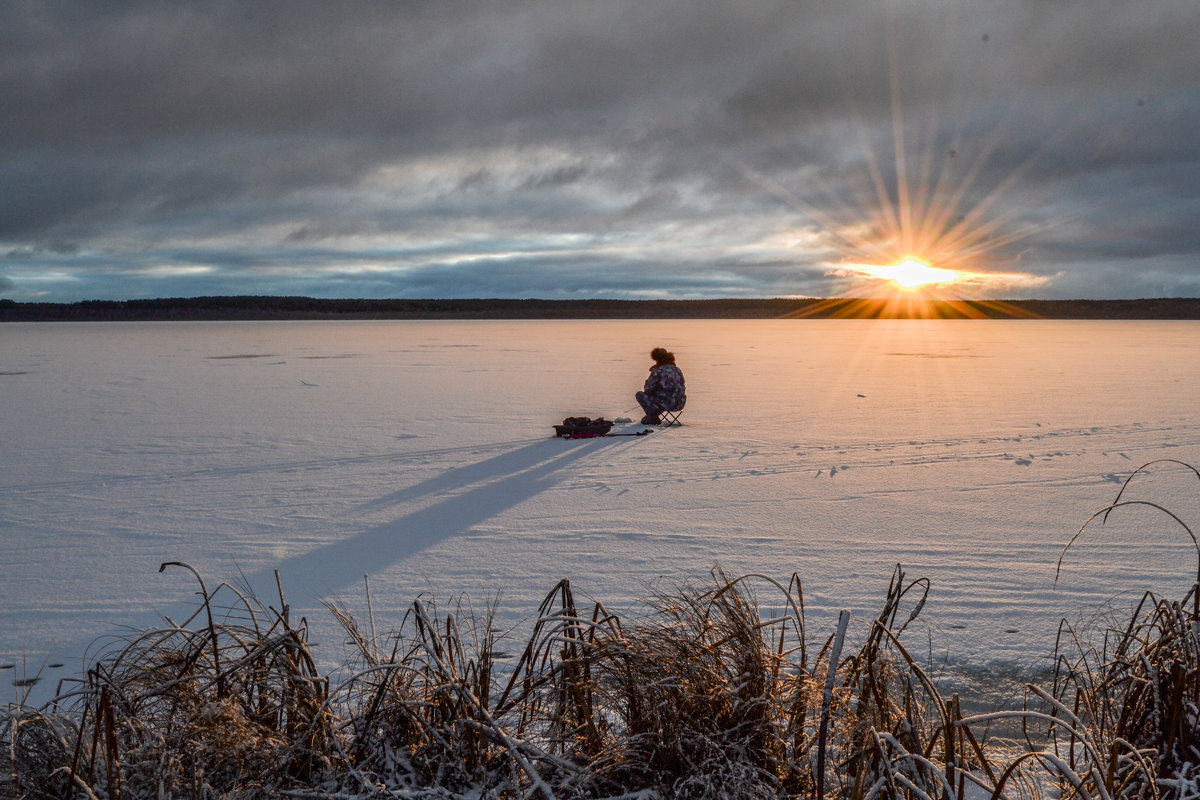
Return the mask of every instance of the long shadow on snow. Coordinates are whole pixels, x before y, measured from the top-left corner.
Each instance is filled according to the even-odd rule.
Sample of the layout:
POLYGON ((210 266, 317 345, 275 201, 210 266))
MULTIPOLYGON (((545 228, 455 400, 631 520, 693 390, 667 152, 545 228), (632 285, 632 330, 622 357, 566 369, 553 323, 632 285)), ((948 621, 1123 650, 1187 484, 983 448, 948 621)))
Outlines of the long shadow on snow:
POLYGON ((274 590, 274 571, 278 569, 285 590, 316 594, 333 593, 359 583, 364 574, 379 573, 398 562, 460 534, 482 522, 560 483, 566 468, 600 446, 616 444, 612 441, 579 443, 573 446, 556 441, 543 440, 475 464, 456 468, 434 478, 366 504, 363 508, 394 505, 434 494, 452 493, 433 505, 322 546, 246 577, 260 597, 271 597, 274 590))

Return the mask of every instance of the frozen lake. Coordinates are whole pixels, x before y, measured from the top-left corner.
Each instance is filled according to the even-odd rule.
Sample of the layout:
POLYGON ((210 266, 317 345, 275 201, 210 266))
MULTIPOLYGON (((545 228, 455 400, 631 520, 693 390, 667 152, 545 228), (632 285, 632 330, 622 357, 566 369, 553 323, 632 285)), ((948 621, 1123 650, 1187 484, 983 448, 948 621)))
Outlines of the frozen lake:
MULTIPOLYGON (((1119 509, 1104 528, 1089 526, 1055 582, 1055 563, 1065 543, 1139 465, 1163 457, 1200 465, 1200 322, 755 320, 725 321, 402 322, 13 324, 0 327, 0 564, 0 686, 43 670, 43 685, 77 669, 85 645, 102 634, 180 614, 196 587, 184 571, 157 572, 161 561, 188 561, 210 582, 246 580, 269 601, 278 569, 294 613, 309 616, 322 659, 339 662, 342 639, 319 600, 336 596, 364 614, 363 575, 368 572, 379 626, 395 624, 418 593, 498 599, 504 625, 527 619, 559 577, 618 611, 657 580, 702 576, 718 562, 730 573, 800 574, 813 626, 829 625, 839 608, 851 608, 860 626, 878 609, 895 564, 933 584, 913 642, 946 677, 1020 675, 1045 662, 1060 618, 1087 619, 1151 590, 1179 597, 1196 577, 1196 549, 1178 524, 1148 507, 1119 509), (689 382, 685 425, 637 438, 553 440, 551 425, 572 414, 640 417, 634 401, 656 344, 673 349, 689 382)), ((1200 481, 1186 470, 1161 464, 1135 480, 1129 496, 1159 503, 1200 529, 1200 481)))

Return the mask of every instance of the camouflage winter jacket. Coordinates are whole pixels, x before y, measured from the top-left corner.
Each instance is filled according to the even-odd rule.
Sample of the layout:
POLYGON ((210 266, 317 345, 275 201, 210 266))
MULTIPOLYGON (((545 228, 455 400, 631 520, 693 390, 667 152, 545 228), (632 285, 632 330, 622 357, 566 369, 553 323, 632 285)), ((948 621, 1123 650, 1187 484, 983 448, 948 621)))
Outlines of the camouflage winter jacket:
POLYGON ((651 367, 649 376, 644 384, 644 392, 658 405, 665 410, 679 410, 683 408, 686 402, 684 378, 678 367, 673 364, 664 364, 651 367))

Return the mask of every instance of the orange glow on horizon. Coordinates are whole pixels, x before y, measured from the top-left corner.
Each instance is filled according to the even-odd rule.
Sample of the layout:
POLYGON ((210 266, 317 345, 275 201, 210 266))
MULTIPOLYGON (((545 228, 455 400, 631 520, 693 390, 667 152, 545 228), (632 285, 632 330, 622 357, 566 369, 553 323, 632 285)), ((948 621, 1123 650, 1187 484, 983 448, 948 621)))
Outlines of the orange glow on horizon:
POLYGON ((784 315, 789 318, 863 319, 915 319, 919 320, 952 319, 1039 319, 1036 313, 1002 301, 937 298, 924 293, 897 292, 889 297, 813 299, 802 308, 784 315))

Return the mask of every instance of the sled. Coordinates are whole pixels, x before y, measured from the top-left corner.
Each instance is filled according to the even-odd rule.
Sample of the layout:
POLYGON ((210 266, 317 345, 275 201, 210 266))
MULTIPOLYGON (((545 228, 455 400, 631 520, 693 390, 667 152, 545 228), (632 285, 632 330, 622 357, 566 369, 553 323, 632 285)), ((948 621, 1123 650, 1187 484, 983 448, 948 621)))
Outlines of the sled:
POLYGON ((554 426, 558 438, 578 438, 603 436, 609 433, 615 422, 602 418, 592 419, 585 417, 569 417, 563 420, 563 424, 554 426))
POLYGON ((602 418, 568 417, 559 425, 554 425, 556 437, 570 439, 592 438, 626 436, 643 436, 653 432, 650 428, 635 432, 610 433, 615 422, 602 418))

